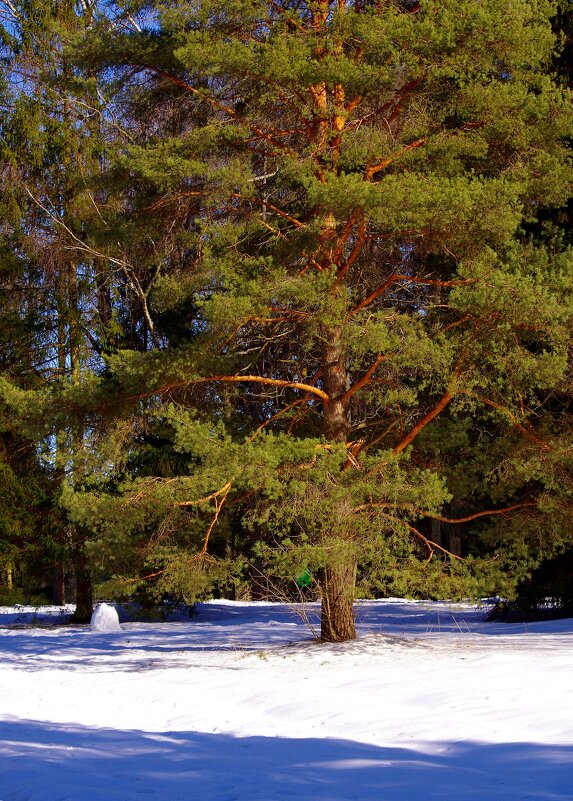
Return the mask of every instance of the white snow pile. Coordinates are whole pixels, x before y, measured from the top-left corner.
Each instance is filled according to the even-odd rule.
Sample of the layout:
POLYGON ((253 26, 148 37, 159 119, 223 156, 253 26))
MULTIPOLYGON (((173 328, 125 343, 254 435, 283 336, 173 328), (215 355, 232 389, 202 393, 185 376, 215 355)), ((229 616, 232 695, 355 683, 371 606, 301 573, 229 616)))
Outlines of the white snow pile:
MULTIPOLYGON (((573 800, 573 620, 526 624, 485 623, 483 611, 462 605, 388 600, 362 603, 357 610, 360 637, 354 643, 318 645, 294 609, 281 604, 216 602, 200 605, 196 618, 176 623, 125 623, 114 631, 75 626, 22 627, 22 609, 14 626, 14 609, 0 608, 0 801, 263 801, 561 801, 573 800)), ((310 604, 305 610, 314 625, 319 609, 310 604)))
POLYGON ((114 606, 103 602, 97 605, 93 612, 90 623, 92 630, 99 632, 106 632, 121 631, 118 613, 114 606))

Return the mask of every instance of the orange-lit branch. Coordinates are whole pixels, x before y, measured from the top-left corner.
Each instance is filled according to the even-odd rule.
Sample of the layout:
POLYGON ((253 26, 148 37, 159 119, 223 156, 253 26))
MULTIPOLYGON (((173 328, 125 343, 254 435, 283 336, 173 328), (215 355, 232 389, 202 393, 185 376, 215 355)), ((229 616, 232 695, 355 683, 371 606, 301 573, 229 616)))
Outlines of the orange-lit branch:
POLYGON ((435 406, 409 431, 393 449, 393 453, 398 454, 404 451, 425 427, 446 408, 454 396, 451 392, 446 391, 435 406))
POLYGON ((223 494, 219 497, 215 497, 215 513, 211 521, 205 536, 202 549, 201 548, 200 556, 205 556, 207 552, 208 543, 212 531, 219 517, 220 512, 224 504, 232 486, 230 482, 229 482, 224 489, 223 494))
POLYGON ((411 143, 396 154, 373 165, 368 166, 365 171, 365 180, 370 181, 379 172, 384 169, 403 155, 411 150, 419 148, 429 140, 426 136, 411 143))
POLYGON ((399 282, 404 282, 417 283, 423 285, 443 287, 452 287, 471 284, 475 283, 477 279, 456 279, 448 280, 432 279, 400 274, 392 274, 381 286, 363 300, 347 314, 349 318, 368 306, 386 292, 392 284, 399 282))
POLYGON ((501 404, 478 395, 472 392, 462 390, 463 394, 469 395, 484 404, 496 409, 510 419, 517 429, 529 439, 534 442, 543 450, 547 452, 554 452, 554 447, 530 430, 508 409, 501 404))
POLYGON ((341 396, 339 400, 344 403, 350 399, 356 392, 369 383, 374 373, 380 364, 389 357, 379 354, 378 356, 362 378, 357 381, 341 396))
POLYGON ((262 430, 275 420, 295 407, 309 401, 309 396, 296 400, 274 414, 267 420, 263 422, 247 440, 248 443, 252 442, 262 430))

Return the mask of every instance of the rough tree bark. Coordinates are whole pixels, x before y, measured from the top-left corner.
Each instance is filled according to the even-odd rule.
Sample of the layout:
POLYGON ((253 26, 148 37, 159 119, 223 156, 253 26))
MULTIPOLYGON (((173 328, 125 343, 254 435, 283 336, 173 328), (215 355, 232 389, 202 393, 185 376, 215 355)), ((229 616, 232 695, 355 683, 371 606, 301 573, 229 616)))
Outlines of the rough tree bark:
MULTIPOLYGON (((333 563, 324 569, 321 579, 321 639, 330 642, 339 642, 355 639, 356 635, 353 606, 356 577, 356 560, 349 543, 342 540, 334 543, 330 532, 324 532, 324 539, 335 546, 336 552, 333 563)), ((348 403, 343 398, 348 386, 348 377, 346 368, 340 328, 335 327, 324 332, 323 363, 324 389, 331 398, 330 402, 324 404, 324 435, 330 442, 347 443, 350 426, 348 403)))
POLYGON ((355 558, 351 554, 347 554, 345 559, 339 563, 327 567, 323 572, 322 582, 321 639, 328 642, 341 642, 356 639, 356 633, 353 606, 357 567, 355 558))

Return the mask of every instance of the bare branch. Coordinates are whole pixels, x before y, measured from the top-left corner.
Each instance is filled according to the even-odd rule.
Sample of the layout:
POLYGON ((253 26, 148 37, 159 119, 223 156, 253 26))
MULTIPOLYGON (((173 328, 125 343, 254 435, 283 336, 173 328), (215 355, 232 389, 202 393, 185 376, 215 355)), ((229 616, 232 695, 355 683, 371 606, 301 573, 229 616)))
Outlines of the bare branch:
POLYGON ((310 396, 306 396, 296 400, 274 414, 267 420, 263 422, 247 440, 247 443, 252 442, 258 435, 265 428, 275 420, 295 407, 308 401, 310 396))
POLYGON ((201 557, 206 556, 210 536, 215 525, 219 517, 220 512, 232 487, 231 481, 214 497, 215 503, 215 513, 206 533, 200 555, 201 557))
MULTIPOLYGON (((397 522, 405 527, 413 534, 422 541, 427 548, 429 553, 427 561, 430 562, 434 554, 434 549, 437 549, 449 556, 460 561, 464 561, 462 557, 449 551, 439 544, 425 537, 420 531, 410 524, 405 521, 394 517, 386 513, 378 511, 378 514, 391 520, 395 523, 397 522)), ((376 505, 371 505, 371 508, 376 509, 376 505)))
POLYGON ((1 4, 8 10, 11 16, 14 20, 18 21, 22 19, 22 15, 21 14, 13 3, 9 0, 0 0, 1 4))
POLYGON ((453 287, 477 283, 477 279, 459 279, 445 280, 399 274, 392 274, 381 286, 368 296, 361 301, 358 305, 349 311, 348 315, 348 319, 352 316, 368 306, 386 292, 393 283, 402 282, 417 283, 422 285, 444 287, 453 287))
POLYGON ((102 259, 119 268, 126 278, 128 284, 140 301, 144 317, 153 341, 157 344, 153 322, 147 302, 149 291, 145 291, 138 280, 134 267, 126 260, 117 258, 101 252, 89 245, 75 234, 63 221, 32 194, 29 189, 24 189, 34 203, 46 213, 53 223, 62 228, 69 236, 75 244, 69 249, 78 251, 86 254, 92 258, 102 259))
POLYGON ((543 450, 547 452, 552 452, 556 449, 532 431, 523 423, 511 411, 501 404, 490 399, 486 398, 468 390, 460 390, 461 394, 464 394, 474 398, 482 403, 498 410, 510 420, 520 432, 524 434, 527 438, 534 442, 543 450))

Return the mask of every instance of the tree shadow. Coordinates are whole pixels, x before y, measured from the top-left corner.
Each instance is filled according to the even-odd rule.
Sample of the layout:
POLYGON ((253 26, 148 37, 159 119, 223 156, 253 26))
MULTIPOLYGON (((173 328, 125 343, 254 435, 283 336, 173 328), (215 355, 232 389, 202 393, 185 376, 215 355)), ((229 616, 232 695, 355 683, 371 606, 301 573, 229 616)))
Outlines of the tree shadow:
POLYGON ((0 758, 2 762, 0 797, 3 801, 134 801, 147 798, 157 801, 286 801, 295 798, 301 801, 464 801, 571 801, 573 782, 573 747, 530 743, 486 744, 471 742, 437 742, 423 749, 374 746, 348 740, 311 738, 235 737, 225 734, 126 731, 32 721, 10 720, 0 723, 0 758))
POLYGON ((410 601, 389 599, 384 601, 361 601, 356 604, 356 618, 359 629, 364 633, 377 633, 423 637, 430 635, 451 634, 462 637, 480 635, 485 635, 501 638, 523 634, 573 635, 573 618, 529 623, 488 622, 487 617, 490 608, 444 602, 410 601))
POLYGON ((190 621, 158 623, 125 623, 121 631, 95 632, 88 626, 37 628, 30 627, 6 628, 6 636, 0 637, 0 659, 4 665, 12 664, 26 672, 41 671, 51 667, 66 671, 84 670, 87 662, 91 670, 110 670, 126 672, 182 667, 181 659, 186 655, 222 652, 256 652, 262 649, 280 647, 294 642, 303 643, 311 640, 311 633, 300 621, 295 611, 287 606, 269 604, 255 607, 256 611, 246 616, 245 609, 225 604, 203 604, 199 614, 190 621))
MULTIPOLYGON (((17 664, 19 670, 40 671, 50 667, 68 671, 84 669, 87 660, 91 669, 135 672, 181 666, 184 655, 212 652, 256 652, 262 649, 276 650, 286 647, 308 651, 311 657, 315 647, 312 633, 300 618, 295 605, 269 604, 244 605, 213 602, 199 605, 196 617, 186 622, 146 623, 127 623, 120 632, 92 632, 89 626, 42 629, 5 629, 6 635, 0 638, 0 658, 4 664, 17 664)), ((332 653, 366 653, 373 647, 432 647, 437 638, 447 644, 452 636, 473 646, 487 647, 487 640, 494 639, 505 648, 513 648, 512 635, 529 635, 528 648, 551 650, 573 636, 573 619, 529 624, 486 623, 484 610, 434 603, 389 601, 367 602, 358 603, 356 610, 359 637, 357 641, 329 647, 332 653)), ((319 605, 311 603, 304 606, 314 625, 318 625, 319 605)))

